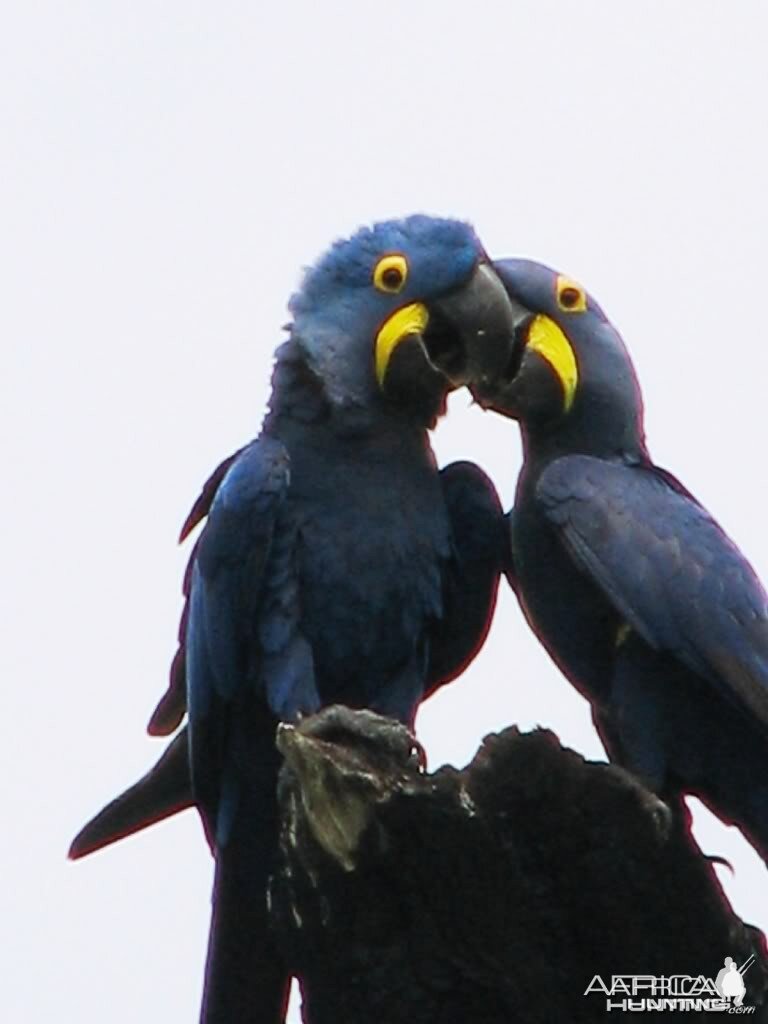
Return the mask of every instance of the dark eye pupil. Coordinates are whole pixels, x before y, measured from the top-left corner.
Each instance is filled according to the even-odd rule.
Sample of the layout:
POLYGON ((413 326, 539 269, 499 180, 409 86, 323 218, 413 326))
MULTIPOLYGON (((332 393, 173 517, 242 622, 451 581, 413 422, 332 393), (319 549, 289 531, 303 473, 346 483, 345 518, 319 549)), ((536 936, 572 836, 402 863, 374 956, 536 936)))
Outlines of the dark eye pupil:
POLYGON ((399 287, 402 282, 402 272, 394 266, 383 271, 382 276, 382 281, 385 286, 393 289, 399 287))
POLYGON ((565 287, 561 293, 560 300, 562 305, 567 308, 571 308, 577 305, 580 299, 580 294, 577 288, 571 287, 565 287))

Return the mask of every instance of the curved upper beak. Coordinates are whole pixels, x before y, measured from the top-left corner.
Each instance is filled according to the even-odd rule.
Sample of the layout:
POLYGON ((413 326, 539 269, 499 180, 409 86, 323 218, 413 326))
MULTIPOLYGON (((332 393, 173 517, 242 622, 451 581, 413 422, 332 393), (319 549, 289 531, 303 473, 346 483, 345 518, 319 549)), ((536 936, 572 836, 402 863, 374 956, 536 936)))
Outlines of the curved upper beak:
POLYGON ((479 264, 468 281, 461 287, 428 304, 413 303, 398 310, 383 324, 377 337, 375 359, 378 383, 383 387, 390 361, 398 346, 408 338, 418 338, 429 362, 456 387, 472 382, 493 380, 502 373, 514 356, 517 326, 529 314, 511 298, 491 265, 484 262, 479 264))
POLYGON ((456 385, 495 380, 507 368, 516 353, 518 324, 528 316, 528 311, 511 298, 490 263, 481 263, 464 286, 431 304, 429 325, 423 335, 423 343, 430 361, 456 385))

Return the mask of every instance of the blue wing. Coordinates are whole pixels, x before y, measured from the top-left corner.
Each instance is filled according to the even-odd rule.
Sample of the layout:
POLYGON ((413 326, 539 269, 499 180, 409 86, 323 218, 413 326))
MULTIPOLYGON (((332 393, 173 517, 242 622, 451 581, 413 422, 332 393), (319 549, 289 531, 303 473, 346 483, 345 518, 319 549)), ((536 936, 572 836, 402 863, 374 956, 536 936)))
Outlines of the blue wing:
POLYGON ((487 635, 493 617, 501 572, 508 568, 509 536, 500 500, 492 482, 479 467, 470 462, 456 462, 444 468, 440 475, 451 528, 453 556, 446 573, 443 616, 431 631, 426 696, 457 677, 478 653, 487 635))
POLYGON ((226 843, 242 788, 260 759, 260 744, 273 745, 274 717, 289 717, 298 710, 313 710, 316 700, 310 651, 298 628, 299 613, 294 565, 295 530, 285 508, 289 482, 289 460, 283 445, 265 437, 246 447, 229 466, 216 491, 191 566, 185 638, 185 655, 193 792, 218 847, 226 843))
POLYGON ((768 597, 751 566, 714 520, 672 476, 652 467, 631 466, 579 455, 560 458, 548 466, 538 481, 536 496, 540 508, 556 528, 575 563, 595 581, 625 620, 654 649, 670 652, 768 728, 768 597))
MULTIPOLYGON (((156 707, 147 726, 148 734, 156 736, 166 736, 174 732, 181 723, 186 712, 186 652, 185 647, 192 573, 198 548, 196 543, 190 555, 183 580, 184 605, 178 631, 178 646, 170 667, 168 688, 156 707)), ((195 528, 208 514, 217 491, 228 470, 243 452, 242 447, 219 464, 207 480, 187 517, 181 530, 179 542, 183 542, 195 528)))

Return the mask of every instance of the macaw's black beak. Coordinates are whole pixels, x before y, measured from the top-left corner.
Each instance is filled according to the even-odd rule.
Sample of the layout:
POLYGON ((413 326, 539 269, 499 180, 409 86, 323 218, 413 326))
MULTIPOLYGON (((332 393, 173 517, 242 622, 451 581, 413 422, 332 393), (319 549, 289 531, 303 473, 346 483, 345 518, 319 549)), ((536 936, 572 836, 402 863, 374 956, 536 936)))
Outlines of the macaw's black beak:
POLYGON ((579 368, 575 349, 564 329, 553 319, 544 314, 535 314, 526 311, 517 322, 509 362, 502 372, 485 378, 479 375, 469 385, 474 398, 481 407, 495 411, 511 418, 542 422, 568 414, 574 402, 579 385, 579 368))
POLYGON ((444 412, 448 391, 467 384, 476 396, 494 393, 500 381, 506 381, 516 370, 522 355, 521 325, 530 323, 531 313, 509 295, 492 265, 482 261, 464 285, 426 304, 417 302, 398 308, 382 325, 376 337, 375 360, 377 378, 382 391, 402 405, 411 405, 430 425, 444 412))
POLYGON ((478 265, 469 281, 464 286, 429 304, 429 320, 422 334, 422 341, 430 362, 456 386, 467 384, 489 385, 510 372, 510 366, 520 359, 519 325, 529 317, 529 312, 510 297, 492 266, 485 262, 478 265))

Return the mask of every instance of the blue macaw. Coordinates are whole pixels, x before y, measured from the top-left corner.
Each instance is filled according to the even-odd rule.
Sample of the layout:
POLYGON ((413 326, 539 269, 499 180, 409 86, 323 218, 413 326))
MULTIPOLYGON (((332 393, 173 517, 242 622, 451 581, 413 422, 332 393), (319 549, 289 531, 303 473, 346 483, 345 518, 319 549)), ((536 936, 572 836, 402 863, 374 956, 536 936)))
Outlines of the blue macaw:
POLYGON ((567 678, 592 704, 593 718, 610 757, 642 777, 676 806, 679 794, 696 794, 724 821, 736 824, 766 860, 768 853, 768 597, 750 564, 713 518, 674 476, 653 464, 645 444, 641 390, 624 343, 599 306, 573 279, 534 262, 515 258, 493 264, 512 301, 515 329, 506 350, 507 370, 478 376, 472 390, 482 405, 520 422, 525 457, 510 523, 514 587, 529 624, 567 678))
POLYGON ((171 734, 188 712, 188 722, 154 770, 87 825, 73 844, 71 856, 79 857, 195 802, 217 860, 202 1021, 275 1021, 283 1018, 288 980, 269 933, 266 886, 277 838, 275 726, 333 703, 369 708, 410 725, 424 696, 459 674, 481 646, 489 625, 506 544, 501 506, 492 484, 476 466, 459 462, 438 473, 427 432, 444 410, 450 382, 426 357, 433 350, 447 362, 464 350, 498 350, 511 328, 511 305, 473 230, 461 222, 417 216, 374 225, 337 244, 308 272, 290 305, 289 339, 277 349, 269 410, 260 436, 223 463, 207 482, 184 527, 182 538, 207 516, 185 575, 186 600, 169 689, 150 721, 150 733, 171 734))

